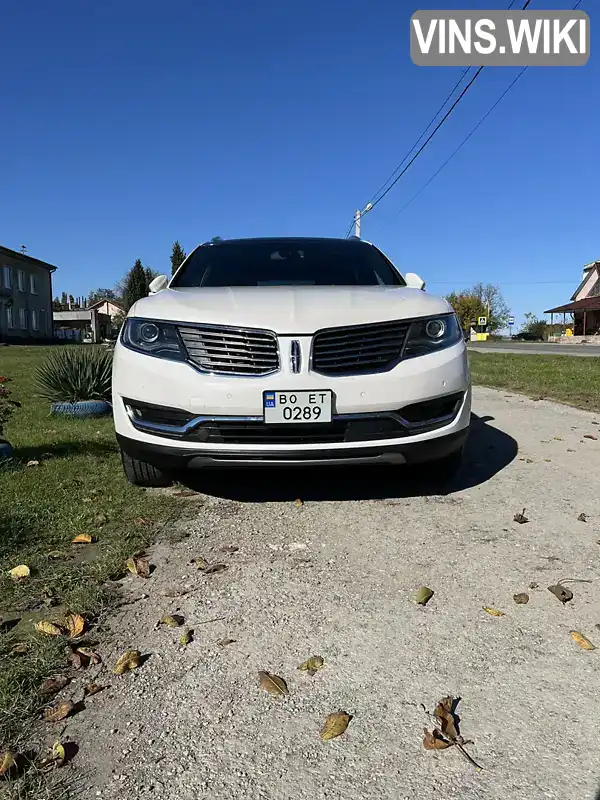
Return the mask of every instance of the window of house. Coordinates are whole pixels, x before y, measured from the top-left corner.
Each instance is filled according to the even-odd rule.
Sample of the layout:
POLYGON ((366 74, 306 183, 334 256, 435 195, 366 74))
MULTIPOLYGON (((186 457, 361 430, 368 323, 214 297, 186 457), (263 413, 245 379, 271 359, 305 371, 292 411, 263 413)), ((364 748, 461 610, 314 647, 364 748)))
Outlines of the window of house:
POLYGON ((27 328, 27 309, 22 308, 20 309, 19 310, 19 316, 20 326, 23 330, 27 328))
POLYGON ((5 265, 2 270, 3 286, 7 289, 12 289, 12 272, 10 266, 5 265))
POLYGON ((38 315, 36 310, 32 309, 31 314, 31 322, 32 330, 34 331, 38 331, 39 329, 38 315))
POLYGON ((35 295, 36 293, 37 295, 36 284, 36 275, 34 274, 30 274, 29 277, 29 285, 30 293, 35 295))
POLYGON ((19 291, 25 291, 25 272, 22 270, 18 270, 18 287, 19 291))
POLYGON ((7 306, 6 311, 7 327, 10 328, 14 328, 13 310, 12 306, 7 306))

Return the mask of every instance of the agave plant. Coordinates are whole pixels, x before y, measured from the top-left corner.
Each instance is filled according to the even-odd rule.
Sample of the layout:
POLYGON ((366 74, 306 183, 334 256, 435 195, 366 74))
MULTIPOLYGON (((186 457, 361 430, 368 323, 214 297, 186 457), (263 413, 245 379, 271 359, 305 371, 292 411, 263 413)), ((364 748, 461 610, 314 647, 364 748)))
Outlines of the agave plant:
POLYGON ((86 400, 108 400, 111 393, 112 351, 81 346, 62 349, 52 354, 36 371, 36 378, 40 395, 53 402, 68 402, 73 403, 86 400))

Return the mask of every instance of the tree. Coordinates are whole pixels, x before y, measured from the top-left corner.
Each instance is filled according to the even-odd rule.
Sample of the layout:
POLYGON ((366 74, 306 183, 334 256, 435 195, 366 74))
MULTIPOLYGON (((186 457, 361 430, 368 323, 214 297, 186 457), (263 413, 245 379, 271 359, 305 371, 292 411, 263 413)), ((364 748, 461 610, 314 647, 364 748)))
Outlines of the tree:
POLYGON ((186 258, 186 254, 180 244, 178 240, 173 243, 172 253, 170 258, 172 267, 171 270, 171 274, 174 275, 177 270, 181 265, 186 258))
POLYGON ((52 310, 55 311, 60 311, 64 310, 63 306, 58 296, 53 299, 52 304, 52 310))
POLYGON ((134 265, 128 273, 123 283, 123 289, 122 300, 125 311, 128 312, 134 303, 148 295, 148 280, 146 272, 140 259, 137 259, 134 265))
POLYGON ((456 313, 464 330, 468 331, 471 326, 476 324, 478 317, 483 316, 487 317, 488 331, 494 332, 505 327, 508 321, 510 311, 502 295, 499 287, 491 284, 478 283, 474 287, 450 294, 446 298, 456 313))
POLYGON ((222 237, 218 236, 214 236, 211 240, 212 243, 217 243, 223 241, 222 237))
POLYGON ((60 302, 64 311, 68 309, 68 296, 66 292, 62 292, 60 302))
POLYGON ((478 317, 486 315, 486 309, 479 298, 467 290, 459 293, 453 292, 445 298, 449 302, 456 314, 463 330, 468 333, 472 325, 476 324, 478 317))
POLYGON ((547 324, 545 320, 538 319, 535 313, 529 312, 524 315, 524 322, 519 332, 519 335, 524 335, 530 339, 544 340, 546 338, 547 330, 547 324))
POLYGON ((155 270, 150 267, 144 267, 148 286, 152 281, 155 278, 160 274, 159 272, 155 270))
POLYGON ((119 299, 115 290, 113 289, 102 288, 98 288, 98 289, 91 291, 88 296, 88 305, 92 305, 97 302, 103 300, 107 300, 118 301, 119 299))

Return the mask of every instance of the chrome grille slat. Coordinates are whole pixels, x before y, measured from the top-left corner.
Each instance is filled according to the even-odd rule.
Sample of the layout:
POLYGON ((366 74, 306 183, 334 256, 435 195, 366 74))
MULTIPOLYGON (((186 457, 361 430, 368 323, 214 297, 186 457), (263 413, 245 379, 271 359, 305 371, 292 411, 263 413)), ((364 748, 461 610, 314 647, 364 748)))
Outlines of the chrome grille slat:
POLYGON ((179 325, 178 329, 189 359, 201 369, 213 373, 228 375, 257 376, 270 374, 279 370, 279 355, 277 339, 273 332, 257 329, 231 329, 214 326, 191 326, 179 325))
POLYGON ((318 332, 313 339, 312 356, 312 364, 314 371, 327 375, 342 375, 365 374, 389 370, 399 361, 410 323, 391 321, 384 323, 378 323, 341 328, 324 329, 318 332))

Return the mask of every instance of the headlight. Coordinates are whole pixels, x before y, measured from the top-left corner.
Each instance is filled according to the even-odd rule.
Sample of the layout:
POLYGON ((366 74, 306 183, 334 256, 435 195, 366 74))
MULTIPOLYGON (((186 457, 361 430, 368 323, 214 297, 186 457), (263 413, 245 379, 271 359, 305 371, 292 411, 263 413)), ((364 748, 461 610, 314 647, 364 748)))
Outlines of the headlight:
POLYGON ((404 359, 423 355, 438 351, 456 344, 461 341, 463 337, 460 325, 455 314, 446 314, 441 316, 414 321, 410 326, 403 354, 404 359))
POLYGON ((180 340, 179 333, 174 325, 157 321, 134 318, 129 318, 124 325, 122 335, 122 341, 124 345, 132 349, 149 355, 174 360, 185 360, 187 356, 180 340))

